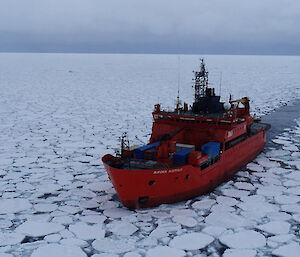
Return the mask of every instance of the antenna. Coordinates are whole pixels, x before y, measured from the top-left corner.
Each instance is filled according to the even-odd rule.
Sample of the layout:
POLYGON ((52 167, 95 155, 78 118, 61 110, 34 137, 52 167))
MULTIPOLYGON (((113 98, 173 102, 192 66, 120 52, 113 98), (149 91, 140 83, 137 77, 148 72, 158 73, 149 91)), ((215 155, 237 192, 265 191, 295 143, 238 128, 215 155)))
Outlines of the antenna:
POLYGON ((180 55, 178 55, 178 94, 177 99, 179 99, 179 95, 180 85, 180 55))
POLYGON ((222 79, 222 72, 220 72, 220 80, 219 91, 219 95, 221 95, 221 91, 222 79))

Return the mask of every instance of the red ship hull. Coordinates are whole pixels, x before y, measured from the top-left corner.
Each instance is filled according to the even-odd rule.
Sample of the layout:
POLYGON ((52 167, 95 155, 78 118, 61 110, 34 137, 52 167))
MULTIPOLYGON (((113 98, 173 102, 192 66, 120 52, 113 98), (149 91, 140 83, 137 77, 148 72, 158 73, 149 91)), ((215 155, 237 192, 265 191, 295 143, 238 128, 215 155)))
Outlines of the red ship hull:
POLYGON ((120 169, 110 166, 108 160, 116 157, 109 155, 105 155, 102 159, 105 167, 123 205, 130 209, 145 208, 155 206, 166 203, 171 203, 189 199, 211 191, 223 182, 231 178, 237 171, 255 158, 263 150, 266 140, 266 129, 261 131, 227 150, 223 151, 220 155, 220 160, 206 168, 202 169, 198 166, 188 164, 173 168, 159 169, 120 169))

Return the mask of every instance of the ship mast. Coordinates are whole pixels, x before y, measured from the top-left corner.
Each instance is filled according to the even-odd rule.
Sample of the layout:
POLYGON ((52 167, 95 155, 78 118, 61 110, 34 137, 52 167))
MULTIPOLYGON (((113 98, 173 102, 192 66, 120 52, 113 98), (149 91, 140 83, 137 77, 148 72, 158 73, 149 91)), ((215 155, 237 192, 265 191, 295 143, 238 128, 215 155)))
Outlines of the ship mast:
POLYGON ((204 60, 202 59, 201 58, 200 71, 194 71, 195 77, 193 80, 194 80, 195 96, 195 103, 199 102, 201 97, 204 97, 206 94, 206 90, 208 83, 208 72, 206 72, 204 60))

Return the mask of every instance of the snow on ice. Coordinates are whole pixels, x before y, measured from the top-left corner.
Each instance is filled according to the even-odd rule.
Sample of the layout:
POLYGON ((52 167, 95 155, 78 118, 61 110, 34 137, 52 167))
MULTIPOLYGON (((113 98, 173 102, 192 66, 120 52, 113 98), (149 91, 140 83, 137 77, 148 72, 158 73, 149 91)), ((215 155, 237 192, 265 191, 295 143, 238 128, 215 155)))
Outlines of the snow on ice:
MULTIPOLYGON (((0 110, 0 257, 90 256, 94 257, 217 256, 298 256, 300 251, 299 243, 300 201, 300 116, 296 121, 296 126, 287 128, 273 139, 274 146, 267 148, 231 181, 225 183, 209 194, 176 204, 164 205, 151 209, 131 211, 121 206, 101 162, 101 156, 115 150, 119 144, 118 137, 126 130, 133 144, 139 143, 134 136, 147 143, 152 123, 151 113, 154 103, 161 102, 163 107, 172 107, 177 94, 177 56, 163 55, 5 54, 1 52, 0 65, 1 91, 0 110)), ((261 116, 295 99, 299 99, 300 61, 299 57, 206 56, 206 62, 210 72, 210 81, 219 85, 219 70, 223 72, 222 100, 227 101, 230 92, 235 98, 250 96, 253 114, 261 116)), ((198 67, 198 56, 181 56, 181 99, 191 103, 193 99, 193 88, 188 85, 193 75, 191 71, 198 67)))

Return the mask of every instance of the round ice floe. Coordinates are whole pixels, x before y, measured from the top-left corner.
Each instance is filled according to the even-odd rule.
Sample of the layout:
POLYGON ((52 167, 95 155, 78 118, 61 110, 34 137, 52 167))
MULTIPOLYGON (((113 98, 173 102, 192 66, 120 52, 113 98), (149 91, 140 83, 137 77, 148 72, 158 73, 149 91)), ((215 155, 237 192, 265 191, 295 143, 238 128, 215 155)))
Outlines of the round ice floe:
POLYGON ((196 215, 195 211, 188 209, 172 209, 170 213, 171 216, 186 216, 184 217, 193 216, 197 216, 197 213, 196 215))
POLYGON ((283 139, 272 139, 273 142, 277 144, 283 145, 287 144, 291 144, 291 142, 283 139))
POLYGON ((68 225, 72 223, 73 221, 72 216, 56 216, 58 217, 54 217, 52 220, 52 222, 59 223, 64 225, 68 225))
POLYGON ((98 214, 100 215, 96 215, 92 214, 94 215, 88 215, 82 216, 81 215, 80 220, 88 223, 97 223, 95 224, 103 223, 107 218, 106 216, 102 215, 98 214))
POLYGON ((231 197, 240 198, 248 196, 250 193, 249 191, 234 189, 226 189, 222 190, 222 193, 227 196, 231 197))
POLYGON ((235 248, 242 249, 247 248, 245 249, 257 248, 265 246, 266 242, 266 241, 265 237, 261 234, 257 232, 253 231, 243 231, 235 233, 224 235, 220 237, 220 241, 224 244, 231 248, 235 248))
POLYGON ((25 236, 19 233, 15 233, 13 232, 11 233, 0 233, 0 246, 8 246, 18 244, 25 238, 25 236))
POLYGON ((108 230, 109 230, 115 234, 117 235, 124 236, 129 236, 136 232, 138 229, 136 226, 128 222, 124 221, 113 221, 113 222, 107 225, 108 230))
POLYGON ((298 257, 300 252, 300 248, 299 243, 292 242, 292 243, 282 246, 272 252, 273 255, 285 257, 298 257))
POLYGON ((233 212, 236 210, 232 207, 227 205, 219 204, 214 205, 211 209, 212 212, 222 212, 220 213, 227 212, 233 212))
POLYGON ((64 245, 75 246, 83 247, 87 247, 88 245, 87 241, 81 240, 82 239, 72 238, 65 238, 67 239, 62 239, 60 242, 60 244, 64 245))
POLYGON ((31 257, 51 257, 55 256, 74 257, 86 257, 86 254, 82 251, 80 247, 76 246, 71 246, 55 244, 51 244, 44 246, 40 247, 32 253, 31 257))
POLYGON ((238 216, 238 215, 226 212, 222 213, 216 212, 212 212, 212 213, 208 215, 205 219, 205 223, 216 226, 218 226, 226 228, 235 228, 250 225, 248 224, 252 224, 249 221, 241 216, 238 216))
POLYGON ((108 217, 111 218, 119 218, 132 214, 133 212, 123 208, 110 208, 112 209, 108 209, 104 210, 103 214, 108 217))
POLYGON ((270 185, 268 186, 261 186, 258 190, 257 188, 257 193, 258 195, 269 196, 277 196, 282 194, 286 189, 286 188, 282 186, 278 186, 270 185))
POLYGON ((79 212, 80 210, 80 208, 74 206, 64 205, 62 206, 61 206, 58 208, 59 210, 70 214, 74 214, 79 212))
POLYGON ((109 238, 105 238, 101 239, 97 239, 93 242, 92 246, 97 250, 102 252, 115 253, 122 253, 134 250, 135 248, 135 242, 126 240, 116 240, 109 238))
POLYGON ((28 236, 37 237, 46 235, 54 233, 56 233, 63 230, 64 228, 64 226, 60 225, 61 224, 46 222, 42 222, 26 221, 18 227, 17 227, 16 231, 20 233, 28 236))
POLYGON ((259 172, 263 172, 264 170, 263 166, 253 163, 249 163, 247 166, 247 169, 250 169, 252 171, 259 172))
POLYGON ((87 185, 87 188, 91 190, 96 192, 105 191, 108 189, 110 189, 112 186, 111 182, 94 182, 96 183, 91 183, 87 185))
POLYGON ((36 204, 35 203, 34 208, 37 212, 51 212, 57 209, 59 207, 55 204, 48 204, 38 203, 40 204, 36 204))
POLYGON ((234 186, 239 189, 246 190, 250 190, 250 191, 255 189, 255 188, 252 184, 244 182, 237 182, 233 184, 235 185, 234 186))
POLYGON ((207 234, 217 237, 219 237, 222 233, 226 231, 227 230, 223 227, 213 226, 206 226, 202 231, 207 234))
POLYGON ((286 177, 286 178, 298 181, 300 181, 300 172, 298 171, 293 171, 289 174, 284 176, 286 177))
POLYGON ((282 243, 287 242, 293 239, 296 236, 289 234, 282 234, 284 235, 279 235, 270 237, 269 236, 268 241, 274 241, 272 242, 282 243))
POLYGON ((226 249, 222 256, 223 257, 255 257, 257 253, 256 250, 246 249, 226 249))
POLYGON ((61 235, 59 234, 52 234, 47 236, 43 239, 46 241, 51 243, 55 243, 60 241, 61 237, 61 235))
POLYGON ((75 234, 79 239, 88 240, 95 239, 104 238, 105 232, 106 231, 102 229, 102 225, 87 225, 86 223, 80 222, 69 226, 69 230, 75 234))
POLYGON ((238 204, 239 209, 240 208, 244 211, 243 216, 246 216, 251 218, 252 219, 256 219, 264 217, 267 213, 278 212, 279 208, 277 205, 271 204, 267 202, 265 197, 256 195, 251 196, 242 198, 242 202, 238 204))
POLYGON ((197 225, 197 221, 193 218, 191 217, 179 216, 175 216, 171 219, 176 223, 178 223, 184 226, 191 227, 193 227, 197 225))
POLYGON ((168 247, 169 246, 158 246, 156 247, 151 249, 147 252, 146 257, 158 257, 167 256, 178 257, 182 257, 186 256, 185 251, 168 247))
POLYGON ((150 234, 151 237, 158 238, 168 237, 170 235, 168 234, 173 234, 178 232, 181 228, 182 227, 178 224, 170 222, 165 222, 167 223, 161 222, 150 234))
POLYGON ((205 199, 203 200, 194 202, 192 205, 193 208, 198 209, 210 209, 212 205, 216 203, 216 201, 212 199, 205 199))
POLYGON ((287 205, 282 205, 281 208, 282 211, 294 213, 300 213, 300 205, 298 204, 285 204, 287 205))
POLYGON ((19 212, 30 209, 32 205, 31 205, 27 199, 17 198, 14 198, 10 199, 0 199, 0 214, 18 213, 19 212))
POLYGON ((218 203, 223 205, 232 206, 236 205, 239 202, 234 198, 223 196, 218 196, 216 199, 218 203))
POLYGON ((272 221, 263 225, 257 226, 257 228, 268 233, 273 234, 286 234, 289 232, 290 228, 290 224, 284 221, 272 221))
POLYGON ((214 238, 208 235, 201 233, 190 233, 179 236, 176 236, 175 238, 171 240, 169 245, 174 248, 176 248, 186 250, 194 250, 201 249, 205 247, 215 240, 214 239, 214 238))
POLYGON ((299 202, 300 202, 300 198, 299 196, 289 195, 290 196, 284 195, 280 195, 275 197, 275 201, 280 204, 295 204, 299 202))

